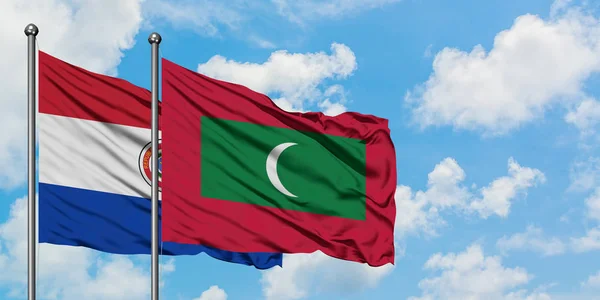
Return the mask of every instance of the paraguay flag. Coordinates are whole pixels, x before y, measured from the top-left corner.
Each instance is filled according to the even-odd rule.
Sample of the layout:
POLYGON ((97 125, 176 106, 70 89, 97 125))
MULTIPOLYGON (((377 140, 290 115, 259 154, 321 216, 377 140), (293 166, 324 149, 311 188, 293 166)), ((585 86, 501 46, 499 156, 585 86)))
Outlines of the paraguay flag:
MULTIPOLYGON (((151 93, 147 90, 120 79, 93 73, 39 51, 39 242, 63 245, 82 246, 105 252, 119 254, 150 254, 151 236, 151 223, 150 178, 155 166, 150 165, 151 113, 151 93)), ((241 253, 225 251, 199 245, 192 245, 164 242, 162 248, 163 255, 193 255, 203 252, 217 259, 229 262, 250 265, 263 269, 282 264, 282 255, 278 253, 241 253)), ((159 152, 159 175, 162 160, 159 152)), ((215 233, 220 228, 212 228, 215 233)))

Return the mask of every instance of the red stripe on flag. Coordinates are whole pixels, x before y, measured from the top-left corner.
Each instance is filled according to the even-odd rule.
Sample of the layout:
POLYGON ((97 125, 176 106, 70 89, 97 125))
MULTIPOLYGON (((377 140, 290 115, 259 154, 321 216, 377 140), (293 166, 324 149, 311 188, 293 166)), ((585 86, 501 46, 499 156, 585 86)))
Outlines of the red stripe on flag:
POLYGON ((151 128, 151 92, 122 79, 94 73, 77 66, 68 63, 43 52, 39 50, 39 112, 42 113, 74 118, 145 128, 151 128))
POLYGON ((230 251, 249 252, 311 253, 320 250, 330 256, 379 266, 394 262, 394 239, 396 172, 395 151, 390 137, 387 120, 373 116, 354 113, 345 113, 334 117, 326 116, 321 113, 289 113, 280 109, 266 96, 255 92, 243 86, 216 80, 189 70, 163 59, 162 64, 162 84, 165 104, 163 114, 163 210, 162 232, 164 241, 192 244, 200 244, 230 251), (211 176, 200 172, 201 135, 200 116, 206 116, 225 119, 361 139, 367 143, 366 190, 367 196, 366 220, 362 221, 259 206, 201 197, 201 176, 211 176))

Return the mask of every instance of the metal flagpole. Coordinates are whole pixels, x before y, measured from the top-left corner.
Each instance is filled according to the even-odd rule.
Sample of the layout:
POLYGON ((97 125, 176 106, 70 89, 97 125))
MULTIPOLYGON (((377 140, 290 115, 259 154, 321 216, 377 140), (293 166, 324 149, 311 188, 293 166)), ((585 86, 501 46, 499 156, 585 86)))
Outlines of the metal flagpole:
POLYGON ((158 193, 159 189, 158 182, 158 96, 158 81, 159 45, 162 39, 158 33, 151 33, 148 40, 151 45, 151 90, 152 94, 151 109, 152 113, 151 122, 151 174, 152 178, 151 191, 151 211, 152 215, 151 222, 152 229, 151 252, 151 300, 159 300, 159 257, 158 212, 158 193))
POLYGON ((38 27, 34 24, 30 24, 25 27, 24 31, 28 41, 28 68, 28 143, 27 149, 28 155, 28 300, 36 300, 36 234, 37 230, 36 217, 36 161, 35 157, 36 137, 36 44, 36 37, 39 32, 38 27))

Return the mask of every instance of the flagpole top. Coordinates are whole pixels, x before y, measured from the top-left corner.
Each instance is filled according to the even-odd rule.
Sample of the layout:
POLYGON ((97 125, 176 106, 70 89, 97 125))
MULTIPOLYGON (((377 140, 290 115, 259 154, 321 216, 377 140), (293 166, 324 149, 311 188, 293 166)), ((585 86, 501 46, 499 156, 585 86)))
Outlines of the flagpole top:
POLYGON ((159 33, 154 32, 152 33, 151 33, 148 39, 149 43, 152 44, 160 44, 162 40, 162 39, 159 33))
POLYGON ((26 36, 31 36, 31 35, 35 36, 39 33, 39 29, 38 28, 35 24, 31 23, 27 25, 24 30, 26 36))

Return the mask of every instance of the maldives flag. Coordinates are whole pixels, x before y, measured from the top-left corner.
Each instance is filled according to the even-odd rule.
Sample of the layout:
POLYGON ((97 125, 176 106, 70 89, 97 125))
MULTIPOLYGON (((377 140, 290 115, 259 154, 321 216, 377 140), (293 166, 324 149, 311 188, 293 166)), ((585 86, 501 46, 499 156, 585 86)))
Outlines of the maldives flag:
POLYGON ((163 241, 210 246, 231 251, 252 252, 309 253, 319 250, 332 257, 380 266, 394 261, 394 238, 396 171, 395 155, 387 120, 373 116, 354 113, 344 113, 335 117, 326 116, 321 113, 291 113, 281 110, 266 96, 242 86, 209 78, 163 59, 162 64, 163 105, 162 109, 163 201, 163 241))

